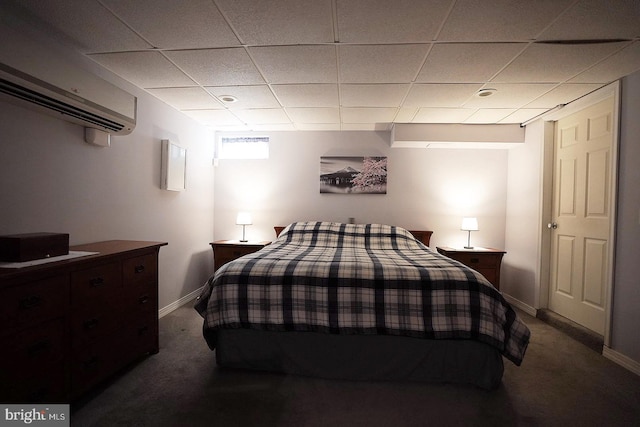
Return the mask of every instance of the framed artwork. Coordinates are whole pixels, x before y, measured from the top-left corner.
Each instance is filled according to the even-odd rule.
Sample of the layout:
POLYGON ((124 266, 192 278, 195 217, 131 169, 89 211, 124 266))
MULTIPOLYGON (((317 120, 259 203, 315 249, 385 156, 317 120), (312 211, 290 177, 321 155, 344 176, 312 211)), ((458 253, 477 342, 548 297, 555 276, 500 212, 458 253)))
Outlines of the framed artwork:
POLYGON ((176 191, 184 191, 186 188, 186 158, 187 150, 174 143, 169 140, 162 140, 162 144, 161 151, 162 155, 161 162, 161 188, 165 190, 176 191))
POLYGON ((320 178, 320 193, 351 194, 386 194, 387 184, 387 157, 341 157, 321 157, 320 178))

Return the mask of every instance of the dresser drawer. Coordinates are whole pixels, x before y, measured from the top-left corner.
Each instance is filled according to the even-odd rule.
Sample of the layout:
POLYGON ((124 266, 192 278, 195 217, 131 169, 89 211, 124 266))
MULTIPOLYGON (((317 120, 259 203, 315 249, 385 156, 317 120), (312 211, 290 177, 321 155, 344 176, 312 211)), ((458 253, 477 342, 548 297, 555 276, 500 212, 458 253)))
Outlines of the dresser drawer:
POLYGON ((122 317, 123 307, 109 307, 94 311, 82 310, 73 312, 71 318, 71 331, 73 339, 72 346, 76 349, 101 339, 106 335, 112 333, 121 327, 123 321, 122 317))
POLYGON ((71 374, 71 387, 75 396, 82 393, 116 371, 122 364, 123 353, 126 349, 120 337, 116 334, 112 334, 92 344, 76 350, 72 353, 71 374))
POLYGON ((71 277, 71 301, 72 309, 76 310, 81 308, 94 307, 99 307, 117 298, 121 292, 122 282, 122 276, 119 262, 113 262, 82 270, 72 272, 71 277))
POLYGON ((158 326, 157 315, 153 314, 149 314, 131 320, 122 332, 122 339, 126 346, 125 354, 126 362, 130 362, 137 359, 146 354, 158 352, 158 347, 157 330, 158 326))
POLYGON ((7 403, 17 403, 21 404, 30 403, 68 403, 68 385, 66 372, 66 368, 63 361, 53 365, 49 365, 47 371, 37 376, 27 377, 22 377, 16 380, 4 380, 0 375, 0 381, 3 385, 0 389, 0 402, 7 403))
POLYGON ((125 311, 136 316, 140 313, 153 313, 158 314, 157 299, 157 286, 155 282, 151 283, 141 284, 132 286, 125 295, 122 304, 125 311))
POLYGON ((64 315, 68 311, 69 281, 68 276, 56 276, 32 282, 24 285, 7 288, 0 291, 0 334, 33 324, 64 315))
POLYGON ((129 287, 133 285, 156 282, 157 278, 157 254, 154 253, 141 256, 130 258, 123 260, 123 279, 125 284, 129 287))
POLYGON ((65 371, 65 360, 67 343, 66 326, 63 319, 56 319, 21 331, 15 334, 1 337, 2 349, 0 356, 0 402, 49 402, 60 401, 66 393, 67 385, 64 375, 65 371))
POLYGON ((49 366, 60 363, 64 358, 67 341, 65 331, 65 325, 63 319, 56 319, 2 338, 3 349, 0 353, 0 369, 3 373, 3 377, 9 377, 22 378, 41 374, 49 369, 49 366))

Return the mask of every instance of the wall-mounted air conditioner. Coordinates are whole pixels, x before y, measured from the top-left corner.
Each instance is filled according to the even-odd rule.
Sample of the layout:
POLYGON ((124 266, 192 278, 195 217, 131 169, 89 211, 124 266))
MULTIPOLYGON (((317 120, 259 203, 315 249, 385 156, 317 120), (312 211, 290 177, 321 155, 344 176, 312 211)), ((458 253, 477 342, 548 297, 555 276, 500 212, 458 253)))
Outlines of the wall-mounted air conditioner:
POLYGON ((95 136, 102 133, 120 135, 125 135, 132 132, 136 124, 136 97, 103 79, 64 60, 54 50, 45 48, 30 39, 17 37, 13 42, 5 40, 0 45, 0 97, 8 101, 20 104, 83 126, 88 129, 86 141, 106 145, 103 138, 95 136))

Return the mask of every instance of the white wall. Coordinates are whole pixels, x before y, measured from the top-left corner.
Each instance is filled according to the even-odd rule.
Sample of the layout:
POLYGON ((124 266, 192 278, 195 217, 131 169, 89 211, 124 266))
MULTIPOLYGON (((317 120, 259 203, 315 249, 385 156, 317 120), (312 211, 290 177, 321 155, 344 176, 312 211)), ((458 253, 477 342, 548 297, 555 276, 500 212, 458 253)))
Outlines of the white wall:
POLYGON ((640 187, 640 116, 640 71, 622 80, 619 160, 617 222, 615 268, 611 346, 616 351, 634 360, 640 365, 640 334, 637 329, 640 324, 640 187))
POLYGON ((215 239, 239 239, 242 227, 235 225, 235 215, 240 210, 252 211, 254 225, 247 226, 247 237, 252 240, 272 240, 275 236, 272 226, 284 225, 297 220, 325 220, 345 222, 352 216, 359 223, 376 222, 398 225, 413 229, 427 229, 435 231, 430 246, 443 245, 461 246, 466 243, 466 232, 460 231, 462 216, 478 216, 480 231, 472 233, 472 245, 503 248, 506 201, 507 150, 471 149, 435 149, 389 148, 389 132, 274 132, 260 134, 270 137, 270 158, 266 160, 220 160, 215 172, 215 239), (344 195, 319 193, 320 157, 337 155, 354 156, 388 156, 388 187, 386 195, 344 195))
POLYGON ((507 252, 502 268, 501 287, 504 292, 524 305, 519 306, 533 315, 536 308, 546 307, 548 298, 549 251, 550 233, 546 226, 551 220, 551 203, 553 148, 553 122, 538 120, 526 126, 525 142, 523 146, 510 149, 508 157, 507 214, 505 234, 505 248, 507 252))
MULTIPOLYGON (((170 244, 160 249, 160 274, 159 307, 164 307, 200 287, 212 270, 212 258, 208 243, 213 236, 213 132, 143 92, 112 76, 111 80, 138 97, 138 123, 134 132, 127 136, 113 137, 109 149, 91 146, 84 142, 83 127, 23 108, 0 100, 0 235, 44 231, 69 233, 71 244, 117 239, 164 241, 170 244), (188 149, 188 190, 181 193, 160 190, 160 140, 171 138, 188 149)), ((97 71, 97 66, 79 57, 76 65, 97 71)), ((100 74, 109 76, 108 72, 100 69, 100 74)))

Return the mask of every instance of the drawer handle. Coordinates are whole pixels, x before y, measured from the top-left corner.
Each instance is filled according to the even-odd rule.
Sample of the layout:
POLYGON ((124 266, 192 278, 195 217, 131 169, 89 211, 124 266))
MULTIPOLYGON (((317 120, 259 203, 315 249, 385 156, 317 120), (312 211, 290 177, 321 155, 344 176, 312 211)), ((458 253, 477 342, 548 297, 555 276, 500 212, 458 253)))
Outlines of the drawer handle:
POLYGON ((103 285, 104 285, 105 281, 104 278, 100 277, 91 278, 89 282, 91 287, 99 287, 103 285))
POLYGON ((92 318, 83 322, 83 325, 86 330, 90 330, 93 329, 98 326, 99 322, 100 321, 96 318, 92 318))
POLYGON ((92 357, 84 362, 83 361, 83 365, 84 369, 94 369, 98 366, 99 360, 96 356, 92 356, 92 357))
POLYGON ((28 310, 39 306, 42 302, 42 301, 41 297, 34 295, 22 299, 20 300, 19 305, 20 309, 28 310))
POLYGON ((472 263, 479 263, 479 258, 471 258, 470 261, 472 263))
POLYGON ((48 340, 43 340, 35 343, 28 347, 27 352, 29 358, 33 358, 37 357, 42 354, 47 352, 51 348, 51 344, 48 340))
POLYGON ((139 266, 135 266, 134 270, 135 274, 139 274, 144 272, 145 268, 145 266, 143 265, 137 265, 139 266))
POLYGON ((144 295, 139 298, 139 304, 143 305, 144 304, 148 303, 150 300, 149 296, 148 295, 144 295))

